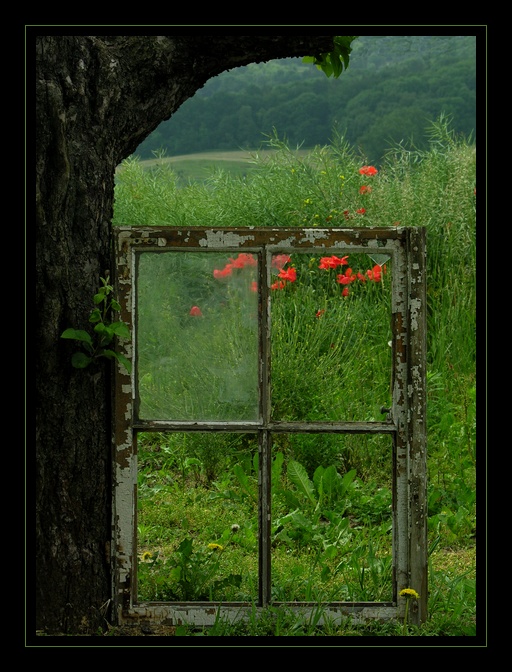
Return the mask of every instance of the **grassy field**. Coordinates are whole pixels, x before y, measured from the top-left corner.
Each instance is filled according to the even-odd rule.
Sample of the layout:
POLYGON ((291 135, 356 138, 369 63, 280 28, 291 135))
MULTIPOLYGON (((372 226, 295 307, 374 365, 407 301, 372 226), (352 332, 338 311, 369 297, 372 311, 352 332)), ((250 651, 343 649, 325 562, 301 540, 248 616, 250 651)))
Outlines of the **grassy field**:
MULTIPOLYGON (((440 124, 432 128, 432 148, 422 153, 397 148, 374 176, 361 175, 363 160, 341 141, 331 147, 298 153, 276 142, 257 157, 245 152, 226 152, 125 162, 118 173, 114 225, 238 226, 382 226, 427 226, 427 365, 429 621, 407 633, 416 636, 476 636, 476 250, 476 149, 440 124)), ((359 598, 369 589, 371 599, 387 588, 389 567, 388 464, 389 447, 312 442, 303 437, 297 444, 278 447, 285 457, 276 486, 275 568, 275 592, 287 596, 293 589, 325 598, 342 577, 344 587, 359 598), (330 527, 296 491, 297 462, 305 467, 311 480, 316 468, 334 466, 342 478, 354 468, 357 475, 334 500, 330 527), (304 550, 309 553, 308 580, 300 584, 296 560, 304 550), (290 517, 288 502, 300 509, 301 517, 290 517), (318 548, 330 549, 323 555, 310 554, 318 548)), ((221 577, 231 576, 241 562, 254 563, 254 515, 255 471, 249 443, 219 445, 170 434, 142 439, 139 457, 139 521, 140 587, 146 598, 160 594, 171 597, 191 588, 183 572, 190 560, 199 576, 209 579, 218 559, 225 563, 221 577), (220 555, 217 546, 229 549, 220 555)), ((335 282, 323 306, 307 303, 306 285, 301 286, 300 311, 291 309, 303 269, 294 258, 299 280, 287 286, 289 300, 275 304, 277 329, 275 341, 276 376, 281 365, 282 413, 303 418, 305 413, 353 403, 360 414, 373 414, 372 386, 365 385, 361 362, 372 362, 386 373, 381 346, 388 338, 376 328, 387 308, 385 283, 353 285, 345 303, 335 282), (329 330, 347 336, 347 317, 358 326, 352 340, 356 346, 344 364, 343 388, 327 385, 322 370, 330 372, 339 360, 329 330), (311 311, 314 338, 300 338, 306 324, 295 319, 311 311), (313 311, 324 310, 317 320, 313 311)), ((224 623, 203 634, 183 627, 170 635, 272 635, 401 636, 401 623, 308 630, 282 613, 277 613, 239 629, 224 623)), ((187 312, 178 331, 169 324, 169 282, 148 285, 148 308, 148 356, 162 358, 161 346, 178 333, 204 353, 197 318, 187 312)), ((193 363, 182 358, 187 377, 173 369, 171 386, 162 367, 147 370, 145 382, 148 404, 176 402, 176 380, 189 390, 201 390, 193 363)), ((223 590, 250 594, 253 585, 222 583, 223 590)), ((310 267, 314 284, 321 281, 317 264, 310 267)), ((388 379, 384 375, 376 398, 381 397, 388 379)), ((189 405, 202 398, 195 391, 187 401, 189 405)), ((178 287, 184 297, 189 284, 178 287)))
MULTIPOLYGON (((235 177, 245 177, 253 170, 256 164, 260 165, 274 155, 276 150, 263 149, 251 151, 243 150, 232 151, 206 152, 168 157, 164 155, 153 159, 141 160, 140 164, 143 169, 150 169, 160 166, 170 166, 177 176, 181 187, 191 182, 205 182, 213 173, 221 171, 226 172, 235 177)), ((295 150, 298 156, 307 154, 307 150, 295 150)))

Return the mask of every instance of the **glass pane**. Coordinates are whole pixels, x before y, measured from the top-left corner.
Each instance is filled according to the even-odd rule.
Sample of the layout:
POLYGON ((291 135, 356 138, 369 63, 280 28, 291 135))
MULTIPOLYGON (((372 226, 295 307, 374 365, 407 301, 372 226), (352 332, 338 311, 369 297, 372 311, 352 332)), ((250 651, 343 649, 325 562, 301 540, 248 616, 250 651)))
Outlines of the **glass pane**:
POLYGON ((392 601, 392 438, 386 435, 274 434, 272 453, 272 500, 271 557, 272 598, 277 601, 312 601, 319 602, 342 601, 392 601))
POLYGON ((295 253, 291 255, 274 255, 272 265, 274 274, 271 286, 271 350, 272 356, 271 409, 272 419, 280 421, 382 421, 381 406, 390 406, 391 394, 390 383, 392 359, 391 339, 391 270, 389 257, 378 259, 379 264, 367 254, 331 255, 295 253))
POLYGON ((138 596, 140 601, 257 601, 258 590, 258 448, 256 435, 241 434, 191 432, 187 433, 143 433, 138 436, 137 541, 138 571, 138 596))
POLYGON ((138 418, 151 420, 256 421, 259 415, 258 366, 258 295, 256 289, 256 256, 240 253, 231 258, 225 253, 199 252, 140 253, 137 277, 136 325, 138 418))

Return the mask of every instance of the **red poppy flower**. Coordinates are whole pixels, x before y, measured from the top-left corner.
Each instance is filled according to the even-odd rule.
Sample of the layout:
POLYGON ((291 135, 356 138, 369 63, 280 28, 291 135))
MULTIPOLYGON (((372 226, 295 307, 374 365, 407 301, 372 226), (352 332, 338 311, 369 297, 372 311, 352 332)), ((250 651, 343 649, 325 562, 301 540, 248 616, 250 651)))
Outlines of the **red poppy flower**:
POLYGON ((273 290, 278 289, 280 290, 284 288, 286 284, 286 282, 284 281, 276 281, 271 285, 271 289, 273 290))
POLYGON ((359 192, 361 194, 367 194, 371 193, 372 189, 370 186, 368 186, 364 185, 360 187, 359 192))
POLYGON ((189 314, 192 316, 202 316, 202 312, 198 306, 193 306, 190 310, 189 314))
POLYGON ((348 268, 345 273, 346 274, 339 274, 336 279, 339 284, 346 285, 351 283, 358 279, 357 275, 353 275, 353 272, 351 268, 348 268))
POLYGON ((234 268, 243 268, 246 266, 257 266, 257 261, 252 254, 240 253, 236 259, 230 259, 234 268))
POLYGON ((316 317, 318 318, 322 316, 325 312, 325 309, 321 309, 316 312, 316 317))
POLYGON ((232 275, 232 271, 233 265, 228 263, 222 270, 214 269, 213 274, 214 278, 218 279, 221 278, 232 275))
POLYGON ((369 279, 374 281, 376 282, 380 282, 382 278, 381 276, 382 272, 382 270, 380 266, 379 265, 375 265, 372 270, 367 270, 366 273, 369 279))
POLYGON ((339 266, 347 265, 348 255, 342 258, 333 255, 330 257, 321 257, 319 267, 321 269, 328 269, 335 268, 339 266))
POLYGON ((250 287, 251 291, 256 292, 258 291, 258 283, 256 281, 252 281, 250 287))
POLYGON ((359 173, 363 175, 372 176, 377 174, 378 170, 373 166, 364 166, 359 169, 359 173))
POLYGON ((284 280, 287 280, 291 282, 295 282, 296 278, 296 269, 292 267, 290 268, 284 271, 284 269, 279 272, 278 277, 284 280))
POLYGON ((365 208, 359 208, 361 209, 357 209, 356 212, 358 214, 365 214, 366 211, 365 208))

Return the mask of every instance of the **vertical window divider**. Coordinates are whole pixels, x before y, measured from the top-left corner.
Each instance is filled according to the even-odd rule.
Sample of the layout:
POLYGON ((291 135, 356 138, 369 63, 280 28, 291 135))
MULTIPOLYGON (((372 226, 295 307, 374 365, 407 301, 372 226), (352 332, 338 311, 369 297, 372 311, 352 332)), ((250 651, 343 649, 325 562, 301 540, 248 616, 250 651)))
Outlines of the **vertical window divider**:
POLYGON ((271 411, 270 406, 270 369, 271 365, 270 356, 271 351, 270 338, 270 291, 271 269, 271 254, 264 245, 261 253, 258 266, 259 272, 259 309, 261 318, 259 322, 259 365, 260 387, 260 408, 262 427, 259 432, 259 499, 259 605, 264 606, 270 603, 271 596, 271 557, 270 553, 271 533, 271 438, 269 428, 271 411))

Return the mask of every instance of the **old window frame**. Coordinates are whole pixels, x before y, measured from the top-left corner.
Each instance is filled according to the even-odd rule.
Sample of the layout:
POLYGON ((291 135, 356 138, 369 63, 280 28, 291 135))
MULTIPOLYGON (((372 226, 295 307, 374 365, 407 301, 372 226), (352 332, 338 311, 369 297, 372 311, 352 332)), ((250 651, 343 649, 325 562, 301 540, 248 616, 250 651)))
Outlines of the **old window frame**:
MULTIPOLYGON (((148 620, 174 625, 184 622, 200 626, 213 624, 220 610, 224 617, 234 619, 246 616, 255 605, 244 603, 153 602, 139 603, 137 596, 137 449, 137 433, 152 431, 241 431, 257 433, 260 453, 259 552, 259 592, 257 609, 270 605, 270 448, 272 435, 277 432, 368 434, 387 434, 393 438, 393 495, 392 516, 393 596, 390 602, 336 602, 324 604, 325 613, 335 621, 350 615, 355 620, 403 618, 406 600, 398 595, 403 588, 413 587, 421 596, 410 605, 409 618, 412 623, 425 622, 427 615, 427 522, 426 467, 426 233, 425 227, 287 228, 143 227, 115 228, 114 239, 117 296, 121 307, 120 318, 131 326, 133 336, 136 311, 134 285, 137 255, 141 252, 184 251, 251 252, 259 255, 260 347, 260 417, 257 422, 143 421, 136 417, 134 366, 130 376, 119 364, 114 372, 113 493, 112 593, 115 611, 119 624, 148 620), (349 253, 386 254, 392 258, 392 406, 385 422, 336 422, 294 423, 271 421, 268 370, 270 352, 270 270, 272 254, 299 252, 343 255, 349 253)), ((306 613, 319 606, 312 603, 279 603, 306 613)), ((124 355, 133 360, 136 341, 119 344, 124 355)))

